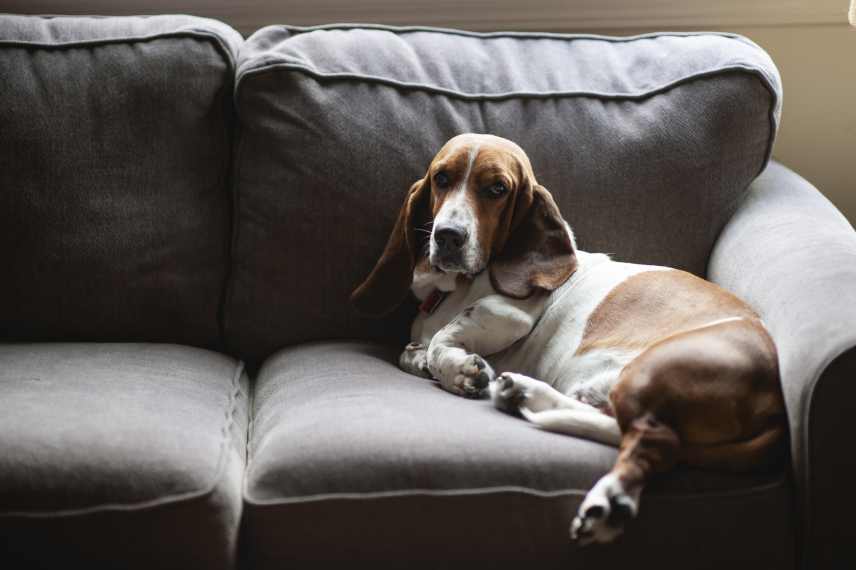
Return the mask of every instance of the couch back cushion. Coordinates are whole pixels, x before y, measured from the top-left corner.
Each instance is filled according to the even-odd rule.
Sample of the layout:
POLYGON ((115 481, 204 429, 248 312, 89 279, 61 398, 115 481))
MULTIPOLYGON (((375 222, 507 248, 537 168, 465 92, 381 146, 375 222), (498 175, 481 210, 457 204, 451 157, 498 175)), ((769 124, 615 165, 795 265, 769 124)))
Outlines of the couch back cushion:
POLYGON ((382 251, 407 190, 447 139, 462 132, 492 133, 515 140, 529 154, 538 180, 550 190, 575 231, 581 249, 612 253, 620 260, 671 265, 703 275, 713 242, 748 185, 768 161, 780 110, 780 80, 770 57, 748 39, 728 34, 659 34, 627 38, 510 33, 480 34, 433 29, 344 26, 297 28, 278 26, 261 29, 246 41, 239 63, 236 91, 240 128, 236 175, 236 234, 233 269, 225 310, 226 341, 244 357, 259 358, 284 345, 320 338, 403 338, 411 312, 404 310, 382 320, 363 319, 350 308, 347 295, 365 278, 382 251))
POLYGON ((228 180, 233 118, 232 93, 236 56, 242 38, 228 26, 209 20, 185 16, 116 18, 0 16, 0 241, 3 245, 3 268, 0 283, 0 340, 138 340, 179 342, 207 346, 220 345, 218 317, 227 268, 230 227, 228 180))

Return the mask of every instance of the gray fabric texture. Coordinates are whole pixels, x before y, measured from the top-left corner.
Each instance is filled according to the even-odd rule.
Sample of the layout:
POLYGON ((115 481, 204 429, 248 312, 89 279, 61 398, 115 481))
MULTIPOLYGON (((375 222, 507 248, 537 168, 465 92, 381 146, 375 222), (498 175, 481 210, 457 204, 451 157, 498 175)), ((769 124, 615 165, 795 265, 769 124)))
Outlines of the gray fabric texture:
POLYGON ((226 356, 195 348, 152 344, 41 344, 0 344, 0 559, 14 567, 228 568, 235 563, 248 418, 248 381, 241 364, 226 356))
POLYGON ((489 402, 468 400, 448 394, 431 381, 405 374, 395 367, 396 352, 377 344, 361 342, 323 342, 289 348, 277 353, 262 367, 255 385, 249 458, 245 486, 245 545, 255 568, 274 568, 295 560, 472 560, 489 561, 538 559, 567 564, 653 556, 668 543, 680 549, 666 565, 670 568, 686 564, 701 546, 715 550, 710 564, 732 561, 751 547, 782 567, 792 567, 794 555, 781 545, 791 543, 790 485, 781 470, 744 476, 680 469, 656 479, 642 497, 642 518, 630 528, 620 549, 572 550, 567 534, 572 514, 590 486, 612 466, 617 450, 601 444, 547 432, 493 409, 489 402))
POLYGON ((0 240, 5 244, 3 278, 0 282, 0 339, 20 341, 57 340, 133 340, 178 342, 209 347, 220 346, 219 311, 225 282, 230 234, 230 203, 228 181, 233 119, 232 96, 234 58, 242 38, 223 23, 186 16, 111 18, 79 17, 48 18, 0 15, 0 240))
POLYGON ((720 236, 710 261, 709 277, 747 300, 761 315, 778 346, 783 386, 791 427, 792 455, 802 522, 802 559, 807 568, 856 566, 853 545, 856 533, 848 515, 856 508, 856 498, 840 490, 849 486, 853 464, 848 426, 856 413, 856 233, 841 213, 805 180, 778 163, 772 163, 752 185, 746 199, 720 236))
POLYGON ((777 71, 767 55, 748 40, 724 34, 666 34, 625 38, 531 34, 480 34, 408 28, 334 26, 308 29, 277 26, 256 31, 241 50, 236 89, 240 131, 237 154, 234 260, 225 309, 225 333, 231 350, 256 361, 280 347, 301 341, 330 338, 403 339, 411 314, 406 309, 380 322, 358 317, 347 304, 350 291, 364 279, 380 254, 408 188, 447 139, 466 131, 492 133, 517 141, 530 156, 540 182, 551 191, 584 250, 618 253, 621 260, 670 265, 703 274, 714 241, 750 181, 762 170, 770 150, 779 114, 780 88, 777 71))

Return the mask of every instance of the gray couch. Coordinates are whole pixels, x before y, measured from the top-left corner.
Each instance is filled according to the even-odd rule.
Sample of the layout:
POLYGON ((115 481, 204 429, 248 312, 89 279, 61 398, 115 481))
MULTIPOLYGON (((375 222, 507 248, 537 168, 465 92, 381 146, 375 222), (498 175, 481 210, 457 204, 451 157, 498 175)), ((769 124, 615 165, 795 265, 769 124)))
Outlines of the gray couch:
POLYGON ((268 27, 245 40, 223 23, 186 16, 123 18, 40 18, 0 15, 0 242, 4 243, 0 304, 0 567, 301 568, 346 561, 405 567, 620 567, 641 562, 663 568, 813 568, 854 565, 849 425, 856 403, 856 233, 810 183, 769 158, 783 102, 778 72, 764 51, 742 37, 725 34, 658 34, 633 38, 468 32, 372 26, 268 27), (380 253, 404 194, 445 140, 464 131, 492 132, 519 142, 577 234, 582 249, 608 252, 623 260, 672 265, 705 276, 744 297, 760 312, 778 344, 791 428, 791 459, 774 470, 740 476, 681 468, 660 478, 643 494, 641 515, 613 546, 577 548, 568 541, 569 520, 589 486, 614 462, 614 448, 539 431, 480 402, 454 397, 394 366, 415 309, 411 302, 383 321, 360 318, 346 300, 380 253))

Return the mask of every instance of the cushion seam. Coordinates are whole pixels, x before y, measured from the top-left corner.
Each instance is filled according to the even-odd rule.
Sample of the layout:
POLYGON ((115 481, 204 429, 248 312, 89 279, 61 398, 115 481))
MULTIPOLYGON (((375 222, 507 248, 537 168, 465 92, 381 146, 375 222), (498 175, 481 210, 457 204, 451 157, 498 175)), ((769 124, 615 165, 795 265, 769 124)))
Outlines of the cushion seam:
POLYGON ((420 91, 432 94, 474 102, 485 101, 503 101, 517 99, 558 99, 582 97, 609 100, 643 100, 679 87, 684 84, 714 76, 735 73, 746 74, 759 80, 770 96, 768 118, 770 126, 765 152, 756 176, 763 172, 771 158, 776 134, 778 130, 778 111, 781 99, 775 87, 776 83, 762 67, 740 62, 736 62, 684 76, 654 88, 634 93, 611 93, 592 91, 547 91, 541 92, 521 91, 486 94, 470 94, 451 89, 419 83, 410 83, 382 77, 356 73, 323 73, 303 64, 291 61, 278 61, 258 67, 237 71, 235 79, 234 92, 235 107, 239 107, 239 93, 246 77, 250 77, 277 69, 284 69, 311 77, 317 81, 328 80, 354 81, 382 85, 398 89, 420 91))
POLYGON ((640 100, 659 94, 695 80, 737 72, 759 77, 762 83, 770 90, 775 108, 778 99, 770 79, 763 68, 742 62, 735 62, 686 75, 652 88, 641 91, 627 93, 579 90, 527 91, 511 91, 496 93, 469 93, 453 89, 421 83, 407 82, 380 76, 348 72, 322 72, 304 64, 293 60, 281 60, 238 72, 236 78, 236 96, 245 77, 279 69, 292 70, 320 80, 352 80, 358 82, 379 84, 412 91, 423 91, 448 97, 474 101, 500 101, 510 99, 538 99, 583 97, 614 100, 640 100))
MULTIPOLYGON (((236 254, 241 244, 241 222, 242 217, 240 188, 242 168, 244 160, 244 147, 243 126, 238 107, 238 99, 233 95, 232 104, 236 117, 236 123, 232 148, 234 155, 234 161, 231 167, 232 182, 229 189, 230 203, 232 209, 231 216, 231 233, 229 247, 229 262, 223 297, 223 304, 220 322, 223 345, 234 353, 240 352, 236 348, 238 344, 232 342, 231 326, 232 322, 232 310, 237 287, 239 259, 236 254)), ((237 89, 238 80, 235 76, 233 89, 237 89)))
MULTIPOLYGON (((531 487, 513 485, 450 489, 422 489, 418 488, 389 491, 355 492, 321 493, 301 496, 264 499, 255 499, 250 496, 245 482, 244 500, 249 506, 260 507, 320 502, 340 500, 365 500, 399 498, 418 496, 431 496, 444 497, 471 496, 509 493, 544 498, 557 498, 565 496, 585 496, 589 489, 568 489, 544 490, 531 487)), ((707 501, 713 498, 731 498, 752 495, 778 487, 786 482, 786 476, 782 476, 771 482, 742 489, 719 491, 664 493, 646 496, 646 501, 662 499, 699 500, 707 501)))
POLYGON ((72 49, 84 47, 96 47, 123 44, 141 43, 165 39, 187 38, 214 42, 229 66, 230 70, 236 70, 236 62, 235 55, 224 38, 214 31, 200 30, 183 30, 179 31, 165 32, 139 36, 104 38, 51 43, 20 40, 0 40, 0 49, 5 47, 31 49, 72 49))
POLYGON ((334 23, 313 26, 277 25, 267 27, 282 29, 296 34, 308 33, 314 31, 341 30, 345 31, 365 29, 388 31, 397 35, 421 32, 489 39, 504 38, 522 38, 563 40, 569 42, 577 40, 600 40, 612 43, 625 43, 645 39, 650 39, 660 37, 675 37, 716 36, 725 37, 749 43, 745 37, 735 33, 711 31, 666 32, 652 32, 629 36, 614 36, 595 34, 570 34, 554 32, 528 32, 512 31, 478 32, 460 29, 428 26, 393 26, 381 24, 359 23, 334 23))
POLYGON ((237 116, 236 102, 233 98, 235 75, 235 66, 230 64, 229 71, 229 83, 220 91, 227 120, 224 126, 228 156, 226 163, 222 168, 222 174, 221 179, 223 183, 226 205, 228 212, 226 217, 227 231, 224 246, 225 266, 221 282, 221 286, 216 315, 219 346, 225 350, 228 348, 227 337, 227 308, 231 299, 231 285, 233 274, 233 267, 238 225, 237 209, 238 203, 236 188, 239 162, 237 162, 240 149, 240 122, 237 116))
POLYGON ((208 496, 214 492, 223 478, 226 470, 230 431, 233 424, 238 401, 240 394, 240 380, 244 371, 244 361, 238 361, 235 365, 235 370, 231 383, 231 389, 225 412, 225 419, 221 427, 221 436, 219 456, 213 479, 211 483, 200 490, 161 496, 154 499, 136 502, 120 503, 105 503, 84 507, 65 509, 21 511, 0 511, 0 517, 37 518, 44 518, 87 515, 110 511, 140 511, 183 502, 188 502, 208 496))

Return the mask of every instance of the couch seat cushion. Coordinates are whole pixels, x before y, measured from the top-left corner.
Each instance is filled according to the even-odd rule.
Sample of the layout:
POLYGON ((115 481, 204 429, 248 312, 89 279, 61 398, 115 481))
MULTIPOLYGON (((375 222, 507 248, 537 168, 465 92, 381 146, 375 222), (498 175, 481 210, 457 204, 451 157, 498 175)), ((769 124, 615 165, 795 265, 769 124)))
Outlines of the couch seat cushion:
POLYGON ((601 561, 614 557, 654 556, 671 543, 674 554, 666 567, 687 567, 700 548, 728 543, 728 549, 716 549, 710 557, 718 564, 740 559, 742 549, 751 547, 786 568, 792 563, 792 554, 780 545, 791 538, 790 487, 781 472, 742 476, 680 470, 656 480, 643 495, 640 518, 631 525, 619 548, 576 550, 569 545, 568 529, 572 515, 588 488, 612 466, 617 450, 601 444, 542 431, 493 409, 489 402, 467 400, 444 392, 433 382, 402 373, 395 367, 396 351, 362 342, 327 342, 284 349, 266 362, 257 378, 245 492, 248 549, 256 566, 268 569, 292 560, 347 559, 400 560, 521 560, 548 559, 557 564, 584 560, 601 561))
POLYGON ((240 487, 244 465, 248 406, 247 379, 240 364, 228 357, 199 349, 170 345, 134 344, 0 345, 0 550, 13 559, 46 565, 60 561, 119 567, 171 568, 191 563, 194 567, 227 568, 234 558, 240 509, 240 487))

